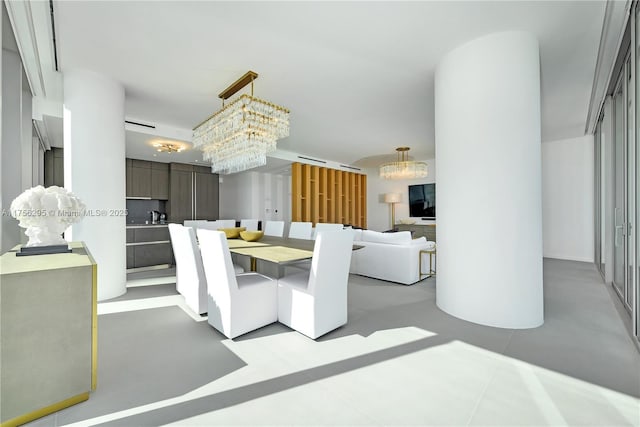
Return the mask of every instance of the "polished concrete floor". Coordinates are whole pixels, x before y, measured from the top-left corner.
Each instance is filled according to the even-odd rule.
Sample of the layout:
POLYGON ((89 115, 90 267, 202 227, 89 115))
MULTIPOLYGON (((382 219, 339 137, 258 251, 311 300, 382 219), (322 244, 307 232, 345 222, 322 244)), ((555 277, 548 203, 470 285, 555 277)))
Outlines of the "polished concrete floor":
POLYGON ((496 329, 469 323, 443 313, 435 306, 435 277, 409 287, 352 275, 349 284, 349 323, 315 342, 277 323, 230 341, 185 307, 170 277, 131 280, 128 295, 99 304, 99 386, 88 401, 29 424, 33 426, 141 426, 164 425, 187 426, 233 425, 592 425, 640 425, 640 354, 630 338, 611 293, 591 264, 549 259, 544 260, 545 325, 529 330, 496 329))

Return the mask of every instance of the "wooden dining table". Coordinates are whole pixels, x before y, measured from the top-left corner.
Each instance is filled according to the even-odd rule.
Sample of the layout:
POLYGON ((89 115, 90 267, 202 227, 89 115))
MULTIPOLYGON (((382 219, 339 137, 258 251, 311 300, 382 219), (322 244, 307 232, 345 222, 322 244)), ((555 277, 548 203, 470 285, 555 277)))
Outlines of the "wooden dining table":
POLYGON ((315 241, 311 240, 299 239, 271 236, 264 236, 260 241, 254 242, 248 242, 241 239, 230 239, 227 241, 231 253, 250 257, 251 271, 256 271, 257 260, 261 260, 276 264, 278 266, 279 276, 284 266, 293 263, 312 258, 315 241))
MULTIPOLYGON (((250 257, 251 271, 256 271, 257 264, 257 260, 266 261, 278 265, 278 277, 282 276, 284 267, 313 257, 313 253, 315 240, 299 239, 285 237, 265 236, 256 242, 248 242, 241 239, 228 239, 229 252, 239 255, 250 257)), ((359 245, 353 245, 353 249, 359 249, 364 246, 359 245)))

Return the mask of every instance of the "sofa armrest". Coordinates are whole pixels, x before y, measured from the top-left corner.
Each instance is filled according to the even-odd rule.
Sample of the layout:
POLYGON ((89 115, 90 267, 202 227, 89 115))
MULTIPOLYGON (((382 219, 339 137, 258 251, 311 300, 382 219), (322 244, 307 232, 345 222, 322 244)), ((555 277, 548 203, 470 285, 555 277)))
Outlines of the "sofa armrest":
MULTIPOLYGON (((419 273, 420 250, 428 250, 434 246, 427 243, 421 244, 396 245, 368 242, 358 242, 365 247, 354 252, 352 258, 351 272, 355 274, 359 274, 380 279, 406 284, 412 284, 420 280, 419 273)), ((426 260, 428 264, 428 258, 426 260)))

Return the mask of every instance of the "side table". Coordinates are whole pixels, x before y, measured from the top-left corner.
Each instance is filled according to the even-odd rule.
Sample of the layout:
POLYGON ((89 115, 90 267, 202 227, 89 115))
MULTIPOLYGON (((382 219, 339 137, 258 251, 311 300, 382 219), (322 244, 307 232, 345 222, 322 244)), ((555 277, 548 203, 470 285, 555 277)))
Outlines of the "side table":
POLYGON ((419 276, 421 280, 425 276, 429 278, 436 275, 435 264, 437 253, 435 248, 430 250, 423 250, 419 251, 419 276), (422 254, 429 254, 429 268, 428 272, 423 272, 422 265, 422 254))

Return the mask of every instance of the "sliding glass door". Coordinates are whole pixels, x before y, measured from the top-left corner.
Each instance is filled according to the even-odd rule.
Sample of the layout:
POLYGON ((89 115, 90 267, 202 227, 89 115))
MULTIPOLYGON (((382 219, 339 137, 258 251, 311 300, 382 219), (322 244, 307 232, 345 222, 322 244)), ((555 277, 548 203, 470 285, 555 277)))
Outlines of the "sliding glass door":
POLYGON ((606 228, 605 224, 606 208, 604 189, 605 189, 605 136, 603 128, 604 115, 601 114, 596 125, 594 136, 594 158, 595 162, 594 169, 594 185, 595 195, 594 202, 595 206, 594 229, 595 242, 594 249, 595 251, 594 256, 596 267, 605 278, 606 251, 605 238, 606 228))
POLYGON ((627 124, 626 92, 627 80, 624 72, 622 72, 617 84, 613 97, 614 129, 614 189, 613 232, 614 240, 613 267, 613 284, 620 297, 624 302, 626 278, 626 206, 625 202, 626 198, 626 163, 625 150, 628 133, 626 132, 627 124))
POLYGON ((640 216, 640 184, 638 172, 640 165, 640 152, 638 145, 640 138, 640 67, 640 12, 639 3, 634 3, 633 8, 614 69, 615 73, 609 86, 608 95, 612 98, 605 100, 594 131, 595 177, 594 181, 595 195, 595 262, 606 281, 610 283, 629 314, 634 338, 640 339, 640 285, 639 281, 640 249, 638 220, 640 216))

